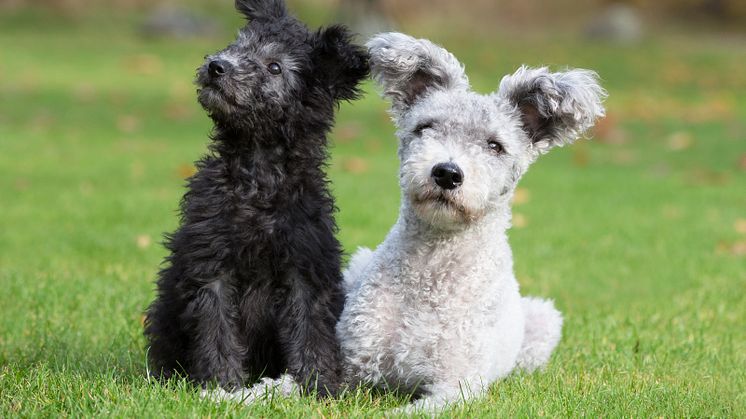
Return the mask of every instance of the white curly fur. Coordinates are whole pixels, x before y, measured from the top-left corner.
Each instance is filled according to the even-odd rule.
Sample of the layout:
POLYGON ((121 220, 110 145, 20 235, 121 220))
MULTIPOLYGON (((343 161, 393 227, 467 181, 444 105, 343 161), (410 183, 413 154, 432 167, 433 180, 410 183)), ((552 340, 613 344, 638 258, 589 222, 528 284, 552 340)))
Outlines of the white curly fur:
POLYGON ((421 409, 434 412, 453 402, 482 395, 490 384, 518 368, 532 371, 546 364, 561 337, 562 317, 550 300, 521 297, 513 271, 513 260, 506 233, 511 216, 509 203, 518 180, 535 159, 550 148, 572 142, 604 114, 601 102, 604 94, 594 73, 583 69, 551 74, 547 69, 520 68, 515 74, 504 78, 497 93, 484 96, 469 91, 462 65, 448 52, 426 40, 418 40, 400 33, 376 35, 369 43, 373 76, 382 86, 384 95, 392 100, 392 114, 398 128, 402 204, 398 220, 382 244, 373 251, 363 248, 354 255, 345 276, 347 303, 336 329, 344 357, 344 378, 353 385, 367 385, 410 392, 420 397, 412 404, 399 411, 405 413, 421 409), (436 185, 431 174, 435 164, 453 162, 463 173, 463 183, 452 190, 436 185))

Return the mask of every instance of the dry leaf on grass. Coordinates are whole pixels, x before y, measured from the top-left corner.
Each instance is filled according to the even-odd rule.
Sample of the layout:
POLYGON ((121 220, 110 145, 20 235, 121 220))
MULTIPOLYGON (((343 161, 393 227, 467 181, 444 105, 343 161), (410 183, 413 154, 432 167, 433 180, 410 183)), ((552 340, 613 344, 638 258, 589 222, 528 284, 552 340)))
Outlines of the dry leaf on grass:
POLYGON ((77 102, 82 103, 91 103, 96 99, 97 93, 96 89, 94 85, 89 83, 78 83, 73 89, 73 96, 77 102))
POLYGON ((375 152, 380 151, 382 147, 382 145, 380 141, 376 139, 370 139, 365 142, 365 147, 366 151, 375 152))
POLYGON ((683 131, 679 131, 670 135, 667 140, 667 148, 672 151, 680 151, 685 150, 689 148, 693 145, 693 140, 692 135, 688 133, 683 131))
POLYGON ((29 120, 30 124, 30 130, 35 133, 41 133, 52 127, 57 121, 53 114, 50 110, 46 109, 41 109, 29 120))
POLYGON ((28 179, 24 178, 19 178, 15 179, 14 184, 15 189, 21 191, 29 189, 30 185, 30 183, 28 179))
POLYGON ((338 143, 348 143, 355 140, 359 138, 361 131, 362 131, 360 125, 356 123, 346 123, 341 125, 336 128, 334 137, 338 143))
POLYGON ((520 213, 514 213, 512 219, 512 223, 513 227, 518 228, 522 228, 527 226, 528 224, 528 220, 526 216, 524 214, 520 213))
POLYGON ((677 219, 681 218, 682 214, 682 212, 681 208, 673 205, 665 205, 661 210, 661 212, 664 218, 671 219, 677 219))
POLYGON ((693 79, 693 73, 691 68, 683 63, 679 62, 671 61, 661 68, 661 75, 664 82, 670 85, 678 85, 690 83, 693 79))
POLYGON ((618 124, 618 120, 615 114, 608 113, 607 116, 597 121, 596 125, 593 128, 592 137, 602 143, 611 144, 622 144, 626 143, 627 135, 618 124))
POLYGON ((196 173, 196 169, 193 164, 188 164, 184 163, 186 164, 180 164, 177 168, 177 173, 180 178, 184 179, 188 178, 192 176, 196 173))
POLYGON ((730 177, 728 173, 713 170, 708 168, 700 167, 694 167, 686 172, 686 183, 693 185, 725 185, 730 181, 730 177))
POLYGON ((590 161, 590 155, 587 148, 582 143, 574 147, 573 150, 572 160, 574 165, 580 167, 584 167, 588 165, 590 161))
POLYGON ((163 68, 163 62, 157 55, 151 54, 138 54, 126 57, 123 62, 124 67, 131 73, 142 75, 154 75, 160 73, 163 68))
POLYGON ((734 228, 737 233, 742 234, 746 234, 746 219, 737 219, 734 223, 734 228))
POLYGON ((142 234, 137 236, 136 240, 136 244, 138 248, 143 249, 148 248, 151 244, 151 237, 146 234, 142 234))
POLYGON ((94 187, 92 183, 91 182, 86 180, 79 183, 79 190, 81 194, 82 195, 86 196, 90 196, 92 195, 94 191, 94 187))
POLYGON ((183 81, 172 81, 172 82, 169 88, 169 95, 171 100, 178 101, 186 101, 191 100, 193 93, 193 88, 191 84, 183 81))
POLYGON ((165 117, 170 120, 178 121, 182 121, 187 120, 194 115, 194 107, 189 106, 182 102, 170 102, 164 107, 163 112, 165 117))
POLYGON ((738 166, 740 170, 742 170, 746 171, 746 154, 742 154, 739 159, 738 166))
POLYGON ((730 243, 721 241, 718 244, 716 249, 717 253, 730 255, 737 256, 746 256, 746 241, 742 240, 730 243))
POLYGON ((117 118, 117 127, 120 132, 125 133, 133 133, 140 129, 141 124, 140 119, 132 115, 122 115, 117 118))
POLYGON ((342 169, 346 172, 354 174, 359 174, 367 172, 369 168, 369 165, 367 161, 361 158, 357 157, 350 157, 342 161, 342 169))
POLYGON ((143 163, 139 161, 133 161, 130 167, 130 170, 131 178, 136 179, 140 179, 144 177, 145 171, 145 167, 143 163))
POLYGON ((530 198, 530 191, 524 188, 518 187, 515 191, 512 200, 512 205, 520 205, 529 202, 530 198))
POLYGON ((634 164, 638 160, 636 151, 631 150, 618 150, 612 154, 612 160, 615 164, 624 166, 634 164))

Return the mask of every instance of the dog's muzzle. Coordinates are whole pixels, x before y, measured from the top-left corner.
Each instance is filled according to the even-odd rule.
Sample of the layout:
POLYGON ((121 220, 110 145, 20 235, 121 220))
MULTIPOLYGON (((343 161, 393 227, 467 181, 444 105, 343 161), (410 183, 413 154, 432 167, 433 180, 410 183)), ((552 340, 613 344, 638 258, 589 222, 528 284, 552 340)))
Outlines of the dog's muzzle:
POLYGON ((231 63, 224 60, 212 60, 208 65, 208 73, 211 79, 217 79, 221 77, 228 72, 229 72, 232 67, 231 63))
POLYGON ((431 176, 438 186, 446 190, 452 190, 458 188, 463 182, 463 178, 464 176, 462 171, 454 162, 449 162, 445 163, 440 163, 434 166, 431 172, 431 176))

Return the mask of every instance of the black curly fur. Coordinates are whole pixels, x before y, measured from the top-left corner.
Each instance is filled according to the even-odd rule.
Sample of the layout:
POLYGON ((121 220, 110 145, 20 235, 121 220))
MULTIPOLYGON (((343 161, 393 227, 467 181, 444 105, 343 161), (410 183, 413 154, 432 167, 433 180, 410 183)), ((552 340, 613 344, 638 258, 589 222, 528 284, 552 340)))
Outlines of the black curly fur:
POLYGON ((180 373, 203 385, 212 382, 229 389, 247 384, 261 376, 275 377, 287 371, 309 391, 316 390, 322 396, 336 393, 339 383, 339 353, 334 328, 344 303, 340 269, 341 247, 335 237, 334 205, 324 170, 327 157, 326 136, 333 123, 334 112, 339 101, 355 99, 359 95, 358 83, 368 75, 367 53, 351 43, 348 31, 339 25, 313 32, 287 13, 281 0, 237 0, 236 7, 250 20, 236 41, 223 51, 209 57, 198 71, 199 99, 215 123, 210 152, 197 163, 197 172, 188 182, 188 190, 181 203, 181 225, 164 243, 171 253, 157 281, 158 295, 147 311, 145 333, 150 345, 148 354, 153 374, 164 379, 180 373), (223 76, 209 76, 208 62, 228 57, 231 64, 223 76), (269 62, 283 66, 279 76, 267 71, 269 62))

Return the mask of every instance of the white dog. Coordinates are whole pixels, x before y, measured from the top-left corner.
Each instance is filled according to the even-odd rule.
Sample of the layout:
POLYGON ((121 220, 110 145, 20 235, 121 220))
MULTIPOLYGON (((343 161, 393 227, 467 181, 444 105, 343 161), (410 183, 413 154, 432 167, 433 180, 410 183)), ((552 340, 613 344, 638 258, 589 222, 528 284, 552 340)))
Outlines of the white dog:
POLYGON ((439 409, 449 403, 483 394, 488 385, 519 367, 529 371, 545 365, 561 336, 562 317, 551 301, 520 297, 506 232, 511 222, 510 201, 519 179, 536 158, 553 147, 574 141, 604 113, 601 101, 605 95, 594 72, 581 69, 552 74, 545 69, 521 68, 512 75, 504 77, 497 92, 483 96, 471 91, 462 66, 451 53, 429 42, 398 33, 377 35, 369 43, 373 77, 382 85, 384 95, 392 101, 392 114, 398 129, 402 203, 399 218, 383 243, 374 251, 362 249, 355 254, 345 275, 348 301, 336 329, 344 357, 344 372, 347 383, 399 389, 421 397, 409 408, 439 409))

